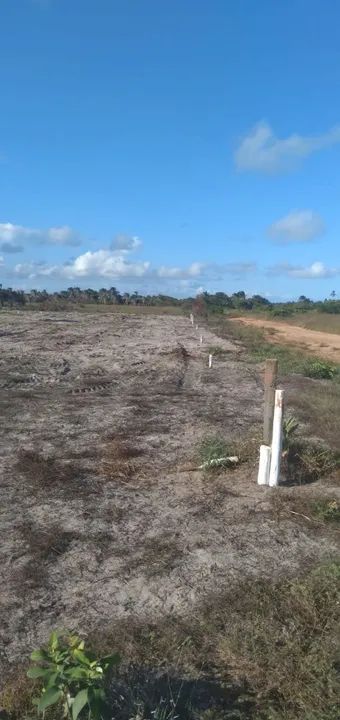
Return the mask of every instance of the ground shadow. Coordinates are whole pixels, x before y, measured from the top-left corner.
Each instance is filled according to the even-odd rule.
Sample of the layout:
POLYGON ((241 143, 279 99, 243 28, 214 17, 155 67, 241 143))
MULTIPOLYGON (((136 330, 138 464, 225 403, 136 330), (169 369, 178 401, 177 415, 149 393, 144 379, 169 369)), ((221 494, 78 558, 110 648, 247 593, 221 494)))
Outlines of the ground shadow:
POLYGON ((111 714, 118 720, 129 720, 136 717, 158 720, 197 720, 205 715, 209 710, 209 717, 218 719, 235 718, 250 720, 254 717, 256 705, 254 696, 247 687, 226 682, 218 682, 213 679, 194 679, 182 678, 174 673, 158 671, 142 667, 132 667, 123 676, 112 678, 109 689, 109 701, 111 714))

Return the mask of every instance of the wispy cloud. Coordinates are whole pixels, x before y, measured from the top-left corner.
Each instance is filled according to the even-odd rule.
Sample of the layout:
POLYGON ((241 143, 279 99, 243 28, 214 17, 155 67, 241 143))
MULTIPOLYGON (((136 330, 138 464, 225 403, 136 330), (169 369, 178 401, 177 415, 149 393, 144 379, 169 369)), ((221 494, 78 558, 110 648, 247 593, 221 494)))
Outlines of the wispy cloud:
POLYGON ((268 123, 261 121, 243 138, 235 153, 235 165, 239 171, 254 171, 271 174, 279 172, 285 172, 296 168, 300 161, 314 153, 323 149, 340 143, 340 125, 336 126, 323 134, 314 136, 303 136, 295 133, 285 138, 278 138, 268 123))
POLYGON ((31 242, 43 245, 76 246, 80 244, 80 239, 78 234, 71 228, 67 225, 42 229, 31 228, 7 222, 5 223, 0 223, 0 246, 3 252, 19 252, 24 249, 24 245, 31 242))
POLYGON ((0 243, 0 251, 7 253, 13 253, 11 254, 22 252, 25 248, 21 245, 20 245, 14 241, 6 241, 0 243))
POLYGON ((310 210, 300 210, 291 212, 270 225, 267 230, 269 237, 274 241, 281 244, 309 242, 322 235, 325 231, 325 225, 323 220, 317 213, 310 210))
POLYGON ((331 278, 340 275, 340 267, 331 268, 326 266, 322 261, 314 261, 310 266, 293 265, 289 263, 280 263, 268 269, 268 275, 281 275, 301 279, 318 279, 331 278))
POLYGON ((136 250, 142 246, 142 242, 138 236, 132 236, 122 233, 116 235, 111 242, 110 249, 113 250, 128 252, 132 252, 136 250))

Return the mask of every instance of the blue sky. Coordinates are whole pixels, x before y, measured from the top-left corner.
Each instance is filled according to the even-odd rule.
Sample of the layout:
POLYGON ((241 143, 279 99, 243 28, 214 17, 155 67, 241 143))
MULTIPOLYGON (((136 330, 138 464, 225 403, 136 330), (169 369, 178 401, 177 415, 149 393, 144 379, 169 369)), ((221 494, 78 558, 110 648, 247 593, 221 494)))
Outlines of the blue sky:
POLYGON ((230 292, 240 289, 282 299, 303 295, 325 298, 334 288, 340 295, 340 45, 339 40, 340 6, 332 0, 84 0, 3 0, 0 10, 2 37, 0 49, 0 268, 2 284, 25 288, 105 287, 180 295, 195 294, 200 288, 230 292))

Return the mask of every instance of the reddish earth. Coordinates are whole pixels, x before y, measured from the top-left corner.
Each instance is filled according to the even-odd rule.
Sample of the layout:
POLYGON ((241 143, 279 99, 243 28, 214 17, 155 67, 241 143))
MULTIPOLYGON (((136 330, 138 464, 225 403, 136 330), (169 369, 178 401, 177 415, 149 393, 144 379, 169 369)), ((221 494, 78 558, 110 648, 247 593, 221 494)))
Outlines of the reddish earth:
POLYGON ((311 354, 340 363, 340 336, 332 333, 312 330, 289 324, 256 318, 240 318, 236 321, 248 325, 263 329, 269 333, 271 342, 283 343, 293 345, 311 354))

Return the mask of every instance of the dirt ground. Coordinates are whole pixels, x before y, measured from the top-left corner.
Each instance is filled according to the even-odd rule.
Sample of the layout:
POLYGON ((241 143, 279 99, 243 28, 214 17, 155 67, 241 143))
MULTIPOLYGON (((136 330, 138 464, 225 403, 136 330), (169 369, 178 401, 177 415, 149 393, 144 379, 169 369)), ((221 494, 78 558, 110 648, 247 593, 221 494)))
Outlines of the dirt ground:
MULTIPOLYGON (((198 333, 185 317, 103 314, 15 312, 0 313, 1 456, 0 545, 1 657, 4 669, 45 641, 50 630, 57 627, 77 628, 83 632, 120 618, 158 618, 167 613, 186 614, 209 595, 246 577, 276 577, 293 574, 337 553, 339 536, 316 529, 292 515, 278 521, 272 506, 273 491, 256 486, 256 463, 254 459, 234 470, 210 475, 197 470, 196 449, 200 439, 217 432, 232 443, 254 442, 261 423, 263 395, 261 369, 246 365, 237 346, 204 330, 204 343, 200 348, 198 333), (215 356, 213 368, 208 370, 208 346, 215 346, 225 351, 215 356)), ((288 489, 290 493, 311 493, 310 487, 288 489)), ((322 492, 317 483, 312 492, 322 492)))
POLYGON ((313 355, 338 363, 340 363, 340 336, 333 333, 316 330, 312 330, 283 322, 254 318, 238 317, 237 322, 263 329, 269 333, 271 342, 284 343, 295 346, 313 355), (275 330, 275 333, 270 332, 275 330))

